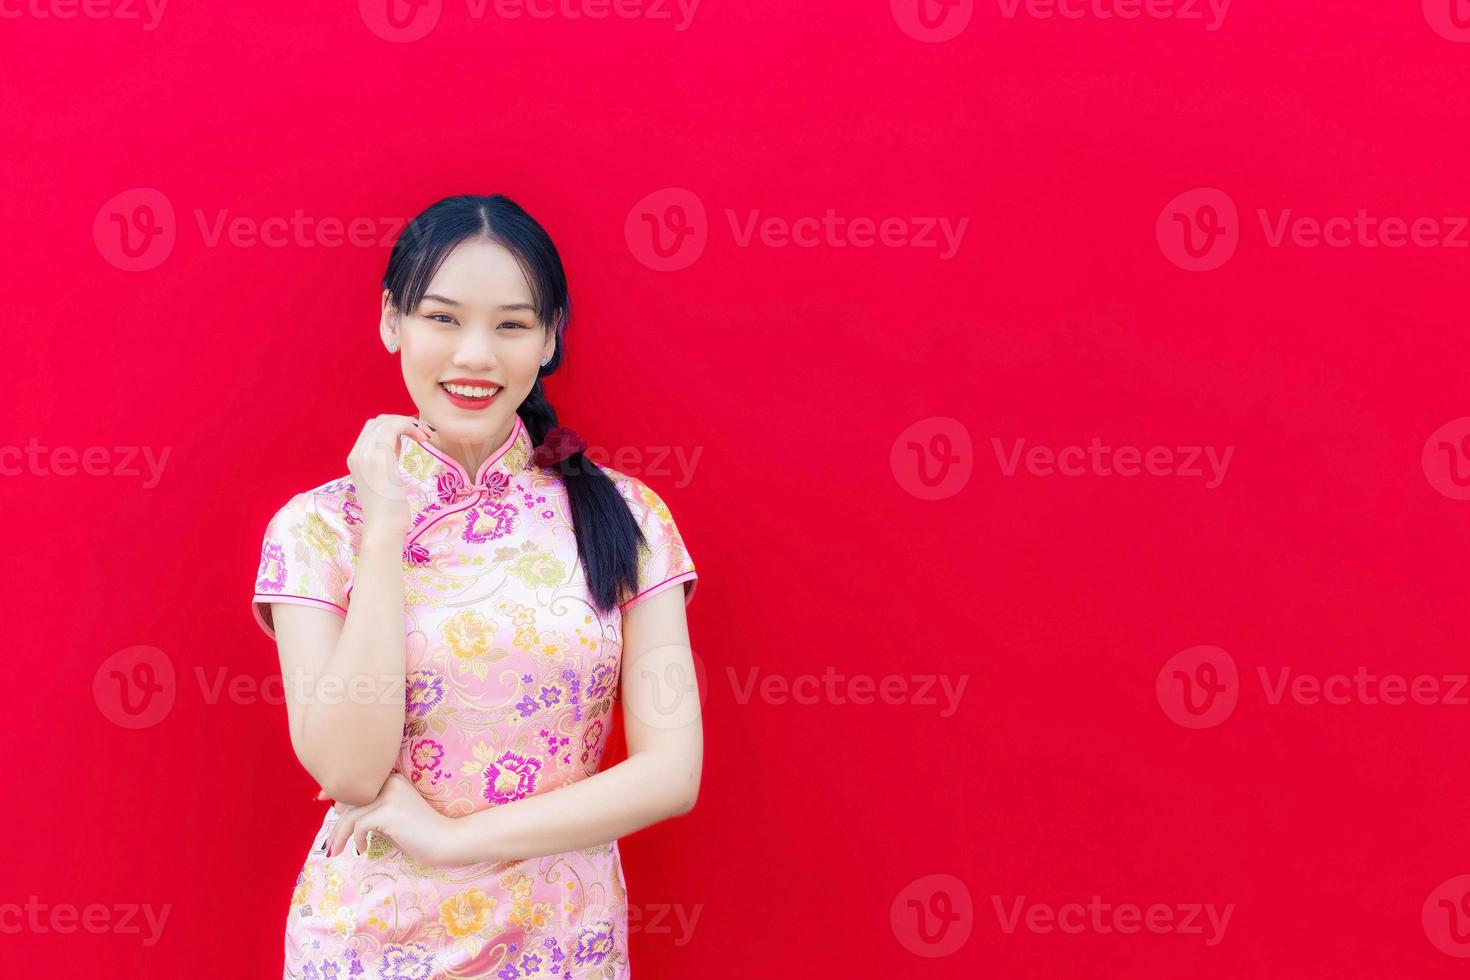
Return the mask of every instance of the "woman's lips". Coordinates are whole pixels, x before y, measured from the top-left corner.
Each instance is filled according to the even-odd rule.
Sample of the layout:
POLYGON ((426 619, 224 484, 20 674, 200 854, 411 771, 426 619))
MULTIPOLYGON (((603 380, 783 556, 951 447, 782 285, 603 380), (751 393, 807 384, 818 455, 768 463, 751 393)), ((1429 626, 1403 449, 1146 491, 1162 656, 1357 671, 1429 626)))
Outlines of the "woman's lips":
POLYGON ((438 387, 452 403, 458 407, 473 410, 483 409, 493 404, 503 389, 497 388, 489 398, 471 398, 456 394, 448 390, 441 382, 438 387))

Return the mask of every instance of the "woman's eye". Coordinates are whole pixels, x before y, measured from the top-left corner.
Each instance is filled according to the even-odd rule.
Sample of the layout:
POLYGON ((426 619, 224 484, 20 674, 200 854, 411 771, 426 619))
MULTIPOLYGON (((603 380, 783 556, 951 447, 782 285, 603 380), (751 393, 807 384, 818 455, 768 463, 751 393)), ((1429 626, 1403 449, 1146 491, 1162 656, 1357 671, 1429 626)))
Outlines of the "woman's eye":
POLYGON ((446 314, 430 314, 429 319, 442 323, 452 323, 452 317, 446 314), (445 319, 437 319, 442 316, 445 319))
POLYGON ((529 329, 526 325, 516 322, 511 321, 502 324, 501 326, 506 326, 521 329, 529 329))

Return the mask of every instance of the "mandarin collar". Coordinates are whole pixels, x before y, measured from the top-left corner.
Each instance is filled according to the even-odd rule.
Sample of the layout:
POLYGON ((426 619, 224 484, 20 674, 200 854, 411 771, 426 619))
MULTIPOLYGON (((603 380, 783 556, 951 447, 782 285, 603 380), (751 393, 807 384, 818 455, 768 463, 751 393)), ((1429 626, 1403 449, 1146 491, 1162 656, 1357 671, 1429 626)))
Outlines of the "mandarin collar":
POLYGON ((407 490, 416 501, 411 501, 416 516, 426 516, 424 512, 460 504, 483 491, 490 500, 502 496, 515 477, 530 467, 534 448, 531 436, 521 417, 516 414, 510 436, 486 458, 473 478, 461 464, 438 448, 414 439, 406 439, 399 461, 407 490))

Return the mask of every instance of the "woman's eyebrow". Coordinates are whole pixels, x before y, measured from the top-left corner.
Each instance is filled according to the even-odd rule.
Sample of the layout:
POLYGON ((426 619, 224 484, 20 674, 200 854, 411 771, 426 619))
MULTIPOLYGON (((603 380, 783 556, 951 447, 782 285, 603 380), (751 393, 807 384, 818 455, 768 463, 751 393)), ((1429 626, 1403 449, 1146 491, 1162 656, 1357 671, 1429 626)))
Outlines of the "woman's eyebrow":
MULTIPOLYGON (((529 303, 516 303, 497 307, 501 311, 522 311, 535 312, 535 306, 529 303)), ((451 306, 459 306, 460 304, 449 298, 433 294, 425 294, 423 300, 451 306)))

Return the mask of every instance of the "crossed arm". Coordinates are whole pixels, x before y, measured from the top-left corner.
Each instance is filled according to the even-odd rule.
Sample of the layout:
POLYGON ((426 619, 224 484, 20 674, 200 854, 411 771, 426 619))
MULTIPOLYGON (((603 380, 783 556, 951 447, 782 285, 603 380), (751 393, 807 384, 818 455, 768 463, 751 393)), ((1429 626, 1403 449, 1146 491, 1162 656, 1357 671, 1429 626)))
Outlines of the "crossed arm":
MULTIPOLYGON (((434 810, 401 774, 390 773, 373 794, 355 790, 351 798, 336 796, 342 817, 328 853, 340 851, 349 835, 363 848, 368 830, 379 829, 418 859, 441 865, 520 860, 603 844, 691 809, 697 797, 702 763, 703 741, 699 699, 685 613, 683 586, 674 586, 640 602, 624 612, 621 695, 628 759, 570 785, 453 819, 434 810)), ((299 628, 342 629, 340 617, 317 610, 283 604, 274 606, 280 637, 293 632, 293 620, 299 628)))

